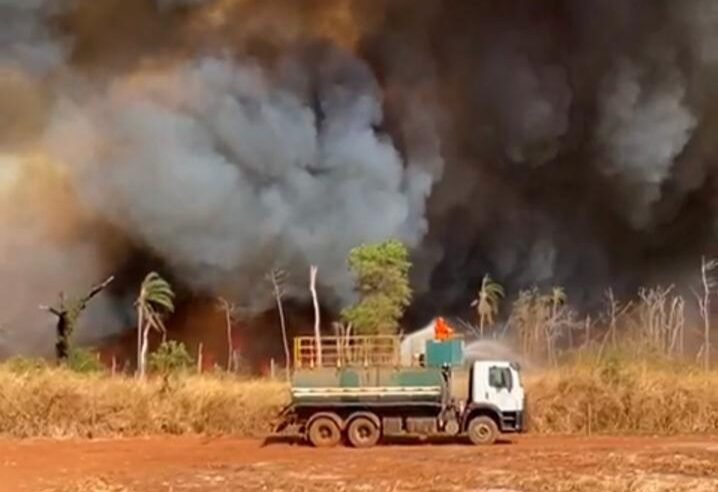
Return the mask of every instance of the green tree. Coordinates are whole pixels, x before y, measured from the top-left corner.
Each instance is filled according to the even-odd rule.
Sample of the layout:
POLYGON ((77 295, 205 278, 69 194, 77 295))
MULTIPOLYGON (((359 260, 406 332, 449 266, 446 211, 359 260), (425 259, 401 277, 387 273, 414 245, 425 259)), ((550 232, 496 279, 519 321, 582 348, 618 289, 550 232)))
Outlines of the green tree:
POLYGON ((480 330, 480 334, 483 338, 485 326, 490 325, 494 323, 494 318, 498 313, 500 301, 505 297, 505 293, 503 287, 492 279, 488 274, 483 277, 480 289, 478 290, 476 299, 472 302, 471 306, 476 308, 480 330))
POLYGON ((363 245, 350 250, 348 264, 355 277, 355 289, 359 297, 358 302, 344 309, 341 314, 343 321, 351 324, 355 333, 361 335, 384 334, 394 334, 398 331, 399 323, 406 307, 410 304, 412 294, 408 275, 411 265, 409 261, 407 248, 399 241, 393 239, 380 243, 363 245))
POLYGON ((138 317, 138 367, 140 377, 144 377, 146 370, 146 365, 148 346, 149 330, 154 329, 164 334, 166 333, 163 318, 165 314, 174 312, 174 299, 175 295, 169 283, 154 271, 146 276, 142 284, 140 293, 135 303, 138 317))

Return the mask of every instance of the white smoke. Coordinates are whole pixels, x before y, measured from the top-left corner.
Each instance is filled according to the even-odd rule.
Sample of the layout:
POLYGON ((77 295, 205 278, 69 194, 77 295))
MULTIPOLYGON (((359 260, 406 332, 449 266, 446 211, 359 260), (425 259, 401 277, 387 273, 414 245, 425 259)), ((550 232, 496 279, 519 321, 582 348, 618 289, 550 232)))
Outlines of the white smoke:
POLYGON ((63 61, 68 47, 54 35, 48 23, 52 16, 63 10, 67 4, 66 0, 0 0, 0 74, 6 69, 21 69, 35 75, 42 75, 59 66, 63 61))
POLYGON ((638 191, 631 198, 632 203, 630 220, 637 227, 645 227, 651 223, 651 206, 661 199, 661 186, 669 178, 676 159, 683 151, 697 125, 697 119, 686 103, 685 83, 679 73, 671 71, 670 75, 658 80, 648 80, 649 75, 634 63, 624 60, 606 82, 602 100, 600 122, 597 131, 598 138, 604 149, 605 163, 603 169, 608 175, 618 176, 621 182, 632 191, 638 191))
POLYGON ((380 94, 368 71, 356 60, 341 68, 358 72, 353 86, 336 85, 328 74, 319 96, 323 119, 319 121, 303 95, 275 85, 260 68, 213 57, 185 64, 169 72, 120 80, 96 96, 78 101, 64 100, 57 104, 47 135, 48 151, 66 165, 84 205, 166 260, 190 287, 206 291, 227 284, 236 295, 260 298, 238 299, 241 303, 268 303, 263 291, 252 288, 274 264, 290 269, 297 290, 306 291, 306 269, 310 263, 319 266, 319 278, 333 301, 348 299, 352 293, 352 281, 345 262, 350 247, 395 236, 414 246, 422 238, 423 224, 409 224, 414 188, 405 181, 419 179, 424 187, 426 177, 408 172, 389 138, 372 129, 382 118, 380 94), (365 84, 356 86, 363 73, 365 84))

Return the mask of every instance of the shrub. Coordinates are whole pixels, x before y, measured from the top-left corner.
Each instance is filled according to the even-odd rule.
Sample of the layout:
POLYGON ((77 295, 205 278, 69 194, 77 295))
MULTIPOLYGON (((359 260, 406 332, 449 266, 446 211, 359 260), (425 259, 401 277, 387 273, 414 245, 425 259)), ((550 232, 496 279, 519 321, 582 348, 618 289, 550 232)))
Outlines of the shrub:
POLYGON ((68 358, 65 364, 68 369, 74 372, 81 373, 95 373, 104 371, 105 367, 99 359, 97 354, 93 349, 73 347, 70 350, 68 358))
POLYGON ((3 368, 14 374, 22 374, 40 371, 47 369, 49 367, 48 363, 45 359, 37 357, 18 356, 14 356, 3 362, 3 368))
POLYGON ((193 360, 183 343, 175 341, 168 341, 162 343, 155 352, 152 353, 149 358, 149 364, 150 370, 164 375, 168 375, 186 371, 189 367, 193 365, 193 360))

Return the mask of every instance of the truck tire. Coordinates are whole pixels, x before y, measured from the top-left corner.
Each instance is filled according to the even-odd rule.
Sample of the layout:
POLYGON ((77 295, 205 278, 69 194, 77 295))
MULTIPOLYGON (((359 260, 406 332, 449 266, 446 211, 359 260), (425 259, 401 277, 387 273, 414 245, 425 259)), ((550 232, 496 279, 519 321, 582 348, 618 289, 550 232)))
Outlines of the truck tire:
POLYGON ((381 434, 380 429, 372 419, 363 416, 359 416, 351 420, 351 421, 347 429, 347 438, 350 444, 356 448, 368 448, 376 445, 380 438, 381 434))
POLYGON ((334 447, 341 441, 341 431, 335 420, 329 417, 319 417, 310 422, 307 434, 308 440, 314 447, 323 448, 334 447))
POLYGON ((487 416, 477 416, 470 420, 467 430, 468 438, 475 445, 490 445, 495 443, 499 433, 497 426, 493 419, 487 416))

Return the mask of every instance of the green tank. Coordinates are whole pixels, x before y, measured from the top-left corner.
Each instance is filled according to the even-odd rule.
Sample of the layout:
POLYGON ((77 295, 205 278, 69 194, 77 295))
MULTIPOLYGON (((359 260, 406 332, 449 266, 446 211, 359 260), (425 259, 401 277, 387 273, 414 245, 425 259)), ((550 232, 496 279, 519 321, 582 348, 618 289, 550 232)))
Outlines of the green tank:
MULTIPOLYGON (((463 339, 453 339, 442 341, 427 340, 425 361, 422 365, 404 367, 399 365, 398 337, 388 337, 385 343, 368 348, 354 340, 353 347, 342 347, 340 340, 333 344, 331 339, 322 338, 322 365, 312 363, 314 358, 307 363, 302 353, 313 353, 313 349, 302 350, 302 340, 295 341, 295 369, 292 379, 292 398, 295 403, 322 402, 329 400, 344 403, 388 401, 433 402, 440 403, 447 393, 447 380, 444 367, 457 367, 463 366, 463 339)), ((304 343, 313 347, 313 337, 305 338, 304 343)), ((367 337, 366 341, 376 342, 377 337, 367 337)))

